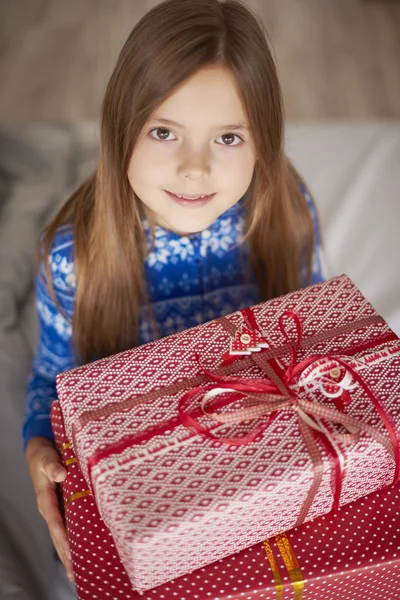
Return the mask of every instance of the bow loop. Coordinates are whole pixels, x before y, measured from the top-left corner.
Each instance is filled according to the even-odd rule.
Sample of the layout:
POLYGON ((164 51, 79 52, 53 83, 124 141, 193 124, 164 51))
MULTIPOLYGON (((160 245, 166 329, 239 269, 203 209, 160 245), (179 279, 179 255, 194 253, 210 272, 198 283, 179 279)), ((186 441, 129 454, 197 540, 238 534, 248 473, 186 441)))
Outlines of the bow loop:
POLYGON ((287 371, 284 377, 285 382, 289 381, 293 378, 293 374, 297 359, 297 352, 301 343, 303 335, 303 330, 302 323, 299 316, 293 311, 285 311, 279 318, 279 326, 287 344, 289 345, 291 361, 287 371), (293 342, 288 331, 288 320, 294 321, 295 327, 295 338, 293 342))
POLYGON ((314 355, 298 363, 297 354, 302 341, 303 329, 300 317, 293 311, 287 311, 279 317, 279 327, 290 350, 290 363, 282 378, 285 387, 279 388, 279 382, 268 378, 259 379, 220 375, 209 370, 201 369, 210 382, 206 387, 200 386, 189 391, 180 399, 179 416, 184 425, 194 431, 218 441, 232 445, 243 445, 254 441, 270 424, 278 411, 291 408, 297 416, 302 437, 313 464, 314 480, 305 500, 296 524, 300 525, 305 519, 321 483, 323 463, 318 438, 331 455, 334 475, 332 481, 333 509, 339 508, 343 474, 335 443, 349 444, 358 442, 362 434, 369 435, 385 448, 395 460, 394 484, 398 481, 400 472, 400 451, 395 428, 390 417, 386 414, 379 401, 354 368, 338 356, 314 355), (203 394, 201 405, 202 414, 219 424, 236 424, 266 417, 263 423, 259 424, 246 436, 237 438, 219 438, 193 416, 185 411, 186 403, 201 390, 203 394), (345 406, 351 402, 350 392, 357 386, 361 387, 372 402, 382 420, 389 435, 382 434, 374 427, 344 412, 345 406), (325 397, 334 400, 335 409, 314 400, 307 399, 307 377, 302 379, 302 374, 314 363, 322 359, 333 362, 334 366, 327 377, 325 372, 311 380, 318 385, 325 397), (242 399, 242 407, 228 412, 216 412, 217 409, 236 403, 242 399), (295 339, 288 332, 288 320, 295 323, 295 339), (207 408, 209 401, 224 394, 224 400, 219 399, 211 409, 207 408), (293 393, 294 383, 303 393, 293 393), (345 429, 345 433, 336 430, 338 425, 345 429))

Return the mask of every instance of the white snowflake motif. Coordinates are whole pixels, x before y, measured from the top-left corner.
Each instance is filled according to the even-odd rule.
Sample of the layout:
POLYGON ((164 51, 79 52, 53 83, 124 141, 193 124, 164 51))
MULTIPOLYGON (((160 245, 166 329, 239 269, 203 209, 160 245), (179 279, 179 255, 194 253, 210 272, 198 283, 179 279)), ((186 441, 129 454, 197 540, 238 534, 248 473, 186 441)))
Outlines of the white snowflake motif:
POLYGON ((169 296, 174 288, 174 285, 170 279, 166 277, 163 277, 160 282, 157 282, 157 286, 159 291, 161 291, 164 295, 169 296))
POLYGON ((71 288, 76 288, 76 276, 74 272, 73 272, 68 275, 67 274, 66 281, 67 285, 71 288))
POLYGON ((204 321, 203 316, 201 312, 198 312, 193 315, 193 322, 197 324, 202 324, 204 321))
POLYGON ((181 315, 177 315, 175 318, 175 331, 178 332, 185 330, 187 327, 186 323, 184 319, 181 315))
POLYGON ((164 265, 168 264, 168 260, 170 257, 170 252, 166 246, 166 240, 161 238, 155 240, 154 249, 147 255, 146 261, 150 267, 154 266, 157 270, 161 270, 164 265))
POLYGON ((214 266, 212 266, 209 271, 208 276, 209 281, 216 287, 220 283, 221 277, 222 274, 220 269, 219 269, 214 266))
POLYGON ((232 219, 230 216, 229 218, 223 219, 220 222, 220 234, 224 236, 230 235, 230 234, 232 230, 232 219))
POLYGON ((235 268, 232 264, 229 264, 226 268, 224 273, 226 277, 231 279, 234 280, 236 276, 237 272, 235 268))
POLYGON ((175 325, 174 320, 172 317, 168 317, 165 321, 164 323, 166 335, 172 335, 174 332, 175 334, 175 325))
POLYGON ((193 256, 194 252, 193 246, 188 236, 184 236, 179 239, 170 241, 170 245, 172 250, 172 255, 176 259, 172 261, 176 264, 178 256, 181 261, 185 261, 189 256, 193 256))
POLYGON ((319 275, 321 271, 320 248, 319 250, 319 246, 314 252, 313 256, 312 269, 313 275, 319 275))
POLYGON ((76 287, 76 281, 74 271, 74 261, 70 261, 65 257, 60 254, 56 253, 53 257, 50 264, 51 270, 55 274, 54 279, 54 284, 61 289, 65 290, 69 287, 76 287))
POLYGON ((50 419, 49 414, 45 415, 40 414, 45 411, 45 413, 49 411, 48 404, 48 400, 47 398, 41 399, 43 398, 36 398, 33 403, 31 408, 31 412, 34 414, 36 419, 40 419, 44 417, 45 416, 50 419))
POLYGON ((68 339, 70 336, 71 338, 72 330, 70 323, 59 313, 54 316, 53 323, 53 325, 58 334, 64 339, 68 339))
POLYGON ((212 252, 221 257, 224 253, 230 249, 236 240, 236 233, 232 227, 232 218, 228 218, 221 220, 219 229, 215 232, 208 230, 204 231, 202 237, 206 244, 202 244, 201 253, 204 257, 206 253, 207 242, 212 252))
POLYGON ((234 225, 234 228, 236 232, 237 236, 237 241, 238 243, 242 243, 244 238, 244 219, 241 215, 236 221, 234 225))
POLYGON ((37 300, 36 304, 38 312, 40 316, 44 323, 48 326, 52 324, 53 320, 53 315, 49 309, 47 305, 43 304, 43 302, 39 300, 37 300))
POLYGON ((142 317, 140 324, 140 335, 142 343, 147 343, 153 340, 153 331, 150 322, 148 318, 144 318, 142 317))
POLYGON ((188 292, 190 291, 192 285, 192 281, 188 274, 185 271, 180 277, 178 281, 178 287, 182 289, 183 291, 188 292))

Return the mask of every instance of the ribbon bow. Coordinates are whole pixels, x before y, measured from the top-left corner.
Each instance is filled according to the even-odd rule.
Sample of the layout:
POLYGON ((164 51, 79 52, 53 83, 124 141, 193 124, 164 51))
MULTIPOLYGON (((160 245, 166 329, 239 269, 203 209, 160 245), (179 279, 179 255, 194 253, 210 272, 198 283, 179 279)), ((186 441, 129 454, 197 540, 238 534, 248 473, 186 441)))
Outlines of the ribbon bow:
POLYGON ((181 398, 179 406, 179 418, 184 425, 197 433, 230 445, 243 445, 254 441, 270 424, 277 412, 283 409, 292 410, 297 416, 301 434, 313 464, 314 478, 297 520, 296 526, 304 522, 321 483, 323 474, 322 454, 317 439, 327 448, 333 463, 331 487, 333 494, 333 510, 339 507, 343 475, 338 454, 331 440, 347 444, 358 441, 362 433, 368 434, 385 448, 392 456, 395 462, 394 483, 399 479, 399 445, 394 425, 376 397, 357 372, 340 357, 327 355, 314 355, 298 363, 297 358, 298 349, 302 338, 302 327, 300 319, 296 313, 287 310, 279 319, 279 326, 289 346, 291 360, 287 370, 282 373, 268 365, 267 371, 270 377, 263 379, 252 379, 219 375, 203 368, 204 373, 212 383, 219 385, 198 386, 190 390, 181 398), (295 395, 289 386, 299 382, 301 375, 308 366, 322 358, 333 361, 345 369, 345 373, 350 372, 355 383, 345 382, 346 387, 352 389, 359 384, 370 399, 383 421, 389 436, 384 435, 374 427, 338 409, 295 395), (197 420, 196 415, 191 415, 185 410, 188 404, 200 391, 205 392, 201 401, 201 411, 218 424, 236 424, 266 416, 267 420, 256 427, 245 437, 233 438, 219 438, 197 420), (216 409, 231 405, 244 397, 246 406, 232 412, 216 413, 216 409), (296 338, 294 342, 290 340, 284 322, 285 317, 293 320, 296 328, 296 338), (334 425, 342 425, 348 433, 329 433, 320 421, 334 425), (207 403, 223 394, 225 399, 219 398, 210 411, 206 409, 207 403))

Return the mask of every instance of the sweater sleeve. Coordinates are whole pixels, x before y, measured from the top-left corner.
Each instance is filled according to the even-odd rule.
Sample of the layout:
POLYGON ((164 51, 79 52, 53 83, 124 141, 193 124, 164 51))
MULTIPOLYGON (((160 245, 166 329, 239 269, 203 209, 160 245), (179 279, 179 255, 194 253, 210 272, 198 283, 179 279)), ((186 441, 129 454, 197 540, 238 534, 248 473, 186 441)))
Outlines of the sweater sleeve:
POLYGON ((321 245, 320 226, 315 205, 310 193, 304 183, 301 181, 300 186, 310 210, 314 227, 314 244, 312 264, 312 277, 311 284, 315 284, 325 280, 322 263, 321 252, 321 245))
POLYGON ((71 231, 63 230, 57 234, 50 257, 50 266, 55 295, 61 311, 50 296, 43 264, 36 279, 36 307, 39 320, 39 338, 30 376, 28 380, 24 420, 22 428, 22 434, 25 450, 28 439, 35 436, 42 436, 52 439, 53 437, 50 421, 50 409, 52 401, 56 398, 56 378, 59 373, 74 367, 76 363, 72 347, 72 330, 71 323, 75 300, 74 263, 72 254, 73 244, 71 231))

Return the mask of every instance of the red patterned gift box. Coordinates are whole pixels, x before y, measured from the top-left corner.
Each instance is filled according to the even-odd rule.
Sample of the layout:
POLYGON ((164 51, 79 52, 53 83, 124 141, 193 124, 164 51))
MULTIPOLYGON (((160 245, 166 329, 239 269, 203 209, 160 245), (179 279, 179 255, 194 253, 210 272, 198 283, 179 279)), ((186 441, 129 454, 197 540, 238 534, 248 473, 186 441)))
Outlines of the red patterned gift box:
POLYGON ((321 515, 397 481, 399 472, 400 341, 347 276, 341 276, 123 353, 73 370, 58 377, 58 392, 68 439, 72 444, 89 489, 93 491, 100 514, 111 531, 120 556, 134 588, 142 592, 321 515))
POLYGON ((57 445, 61 452, 69 474, 63 486, 66 518, 79 600, 262 600, 335 600, 339 599, 398 600, 400 585, 400 485, 379 491, 342 508, 336 513, 331 513, 283 534, 142 594, 134 591, 120 560, 111 535, 101 518, 72 452, 71 445, 66 439, 59 403, 55 402, 52 408, 52 422, 57 445))

